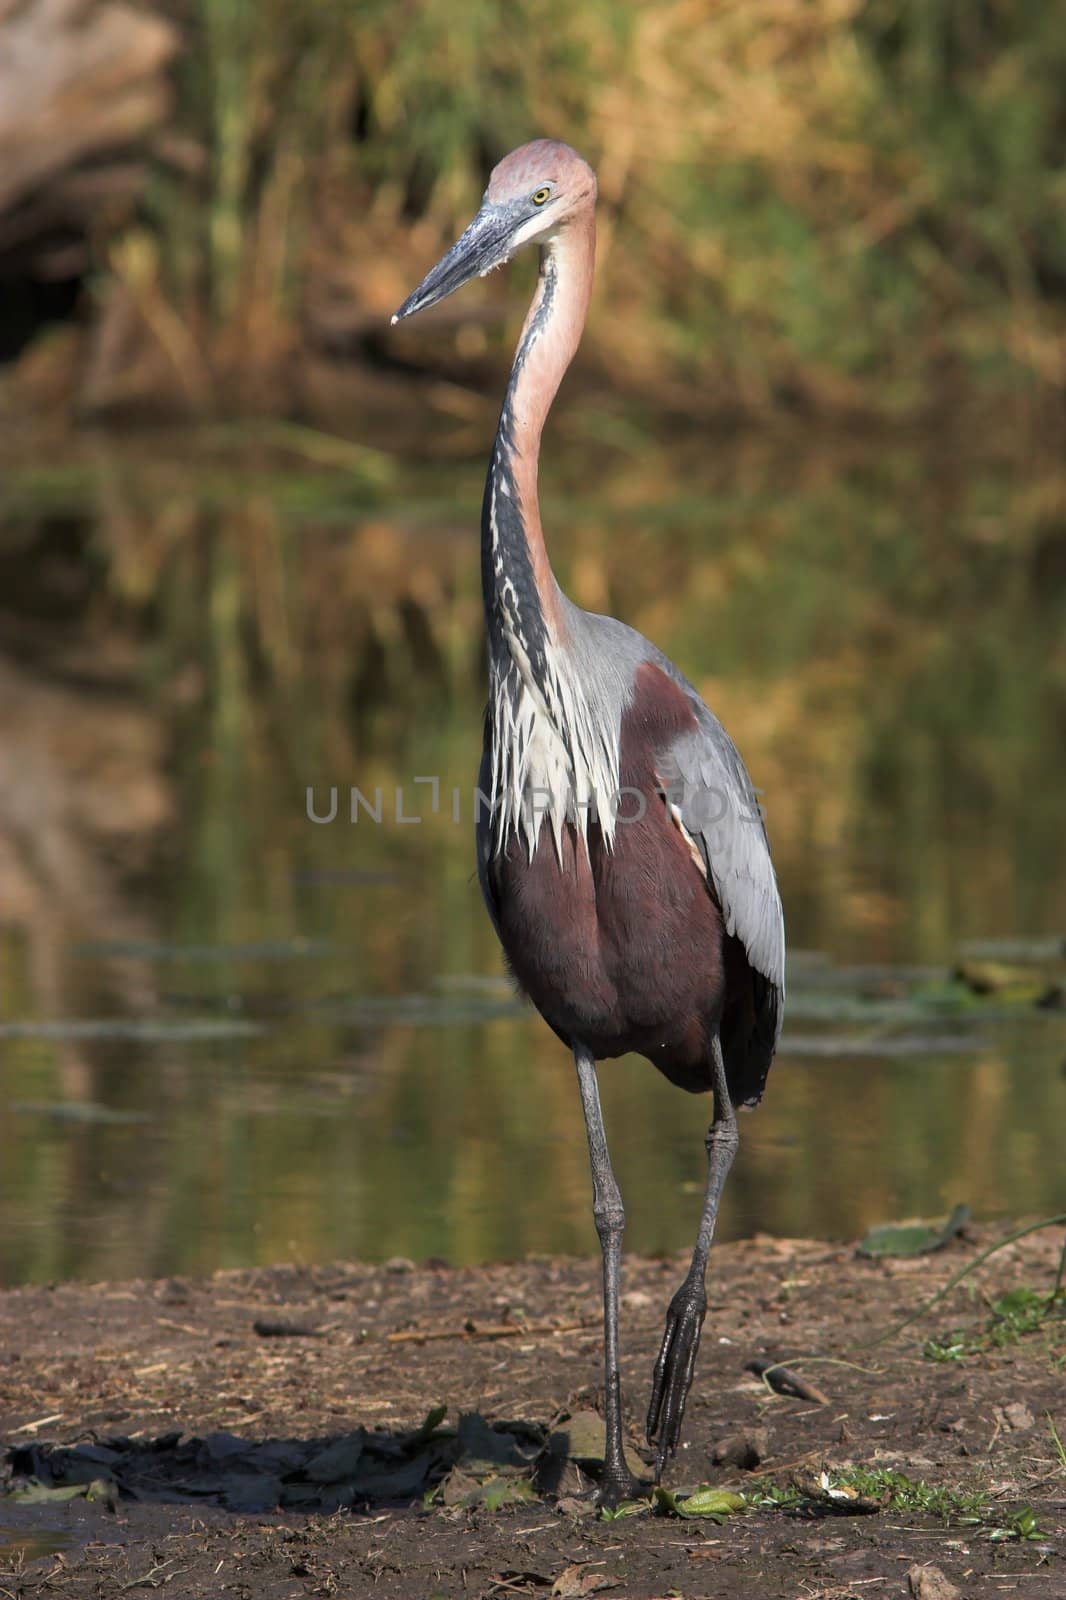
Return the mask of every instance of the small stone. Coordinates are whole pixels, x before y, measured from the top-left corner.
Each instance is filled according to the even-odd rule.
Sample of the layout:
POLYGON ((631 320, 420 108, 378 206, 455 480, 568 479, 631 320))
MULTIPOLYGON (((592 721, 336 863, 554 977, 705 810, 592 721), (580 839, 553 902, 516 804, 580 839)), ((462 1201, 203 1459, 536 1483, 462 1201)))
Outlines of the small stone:
POLYGON ((728 1437, 715 1444, 712 1454, 713 1464, 721 1466, 731 1466, 750 1471, 757 1467, 768 1456, 768 1434, 766 1429, 759 1428, 728 1437))

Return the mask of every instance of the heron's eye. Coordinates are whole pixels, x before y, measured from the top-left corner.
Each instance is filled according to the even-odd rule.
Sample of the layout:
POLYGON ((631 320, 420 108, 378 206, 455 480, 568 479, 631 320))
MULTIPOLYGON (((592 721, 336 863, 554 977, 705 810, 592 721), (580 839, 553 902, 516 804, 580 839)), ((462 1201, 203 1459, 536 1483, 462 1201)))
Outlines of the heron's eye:
POLYGON ((549 197, 551 192, 550 187, 546 186, 537 190, 531 197, 531 203, 536 206, 540 206, 544 204, 549 197))

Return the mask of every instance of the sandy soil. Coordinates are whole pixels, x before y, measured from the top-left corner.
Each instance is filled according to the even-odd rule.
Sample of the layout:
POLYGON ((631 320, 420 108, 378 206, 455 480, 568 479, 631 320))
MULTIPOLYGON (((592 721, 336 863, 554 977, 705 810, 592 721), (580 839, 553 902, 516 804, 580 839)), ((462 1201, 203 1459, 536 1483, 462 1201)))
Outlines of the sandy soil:
MULTIPOLYGON (((874 1343, 997 1234, 978 1229, 936 1255, 881 1263, 858 1258, 851 1246, 764 1239, 715 1248, 709 1286, 710 1306, 682 1450, 666 1478, 672 1490, 708 1483, 744 1493, 749 1505, 720 1522, 654 1512, 601 1521, 590 1504, 600 1352, 598 1263, 548 1259, 467 1270, 402 1262, 220 1273, 211 1279, 29 1288, 0 1294, 0 1432, 5 1454, 0 1503, 0 1596, 108 1597, 160 1588, 172 1596, 379 1596, 384 1600, 463 1596, 759 1597, 763 1600, 840 1600, 918 1595, 920 1600, 1016 1594, 1035 1600, 1066 1597, 1066 1461, 1055 1438, 1066 1439, 1063 1320, 940 1363, 922 1356, 929 1335, 988 1329, 992 1302, 1015 1286, 1050 1289, 1062 1239, 1050 1229, 1005 1248, 900 1337, 874 1343), (758 1356, 784 1362, 827 1397, 824 1405, 776 1393, 744 1367, 758 1356), (867 1515, 844 1514, 846 1496, 822 1505, 815 1499, 823 1468, 866 1491, 867 1515), (714 1465, 714 1450, 739 1435, 754 1466, 714 1465), (769 1504, 774 1484, 794 1503, 769 1504)), ((665 1306, 685 1267, 679 1260, 629 1260, 623 1284, 623 1385, 635 1448, 665 1306)))

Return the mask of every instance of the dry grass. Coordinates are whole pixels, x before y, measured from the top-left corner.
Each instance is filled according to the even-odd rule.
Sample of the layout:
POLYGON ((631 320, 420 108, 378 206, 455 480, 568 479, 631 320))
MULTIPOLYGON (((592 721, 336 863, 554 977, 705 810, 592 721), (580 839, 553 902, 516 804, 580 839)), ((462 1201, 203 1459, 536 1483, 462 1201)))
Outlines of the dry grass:
MULTIPOLYGON (((977 11, 949 0, 746 0, 662 0, 634 9, 605 0, 514 0, 504 22, 489 0, 420 0, 409 6, 323 0, 295 9, 279 0, 199 0, 190 23, 178 114, 184 163, 158 166, 146 226, 113 243, 104 280, 134 304, 185 406, 202 410, 209 396, 256 411, 293 409, 292 363, 338 343, 364 354, 382 319, 475 207, 491 165, 509 147, 538 133, 564 137, 588 152, 600 174, 602 279, 589 353, 614 384, 656 385, 662 402, 728 412, 803 407, 912 416, 966 390, 1009 399, 1023 418, 1066 386, 1066 185, 1058 153, 1066 96, 1066 43, 1051 14, 994 3, 977 11)), ((439 359, 464 369, 503 338, 478 326, 475 290, 457 331, 439 333, 439 359)), ((481 291, 486 303, 511 306, 507 290, 496 282, 481 291)))

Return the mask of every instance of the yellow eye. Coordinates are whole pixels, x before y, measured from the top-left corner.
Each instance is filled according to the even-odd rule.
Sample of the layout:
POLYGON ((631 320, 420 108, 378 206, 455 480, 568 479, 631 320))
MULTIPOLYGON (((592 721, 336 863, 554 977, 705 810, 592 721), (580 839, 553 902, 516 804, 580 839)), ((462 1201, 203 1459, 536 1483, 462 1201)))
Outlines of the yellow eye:
POLYGON ((537 190, 531 197, 531 203, 536 206, 541 206, 546 202, 550 195, 550 188, 546 186, 537 190))

